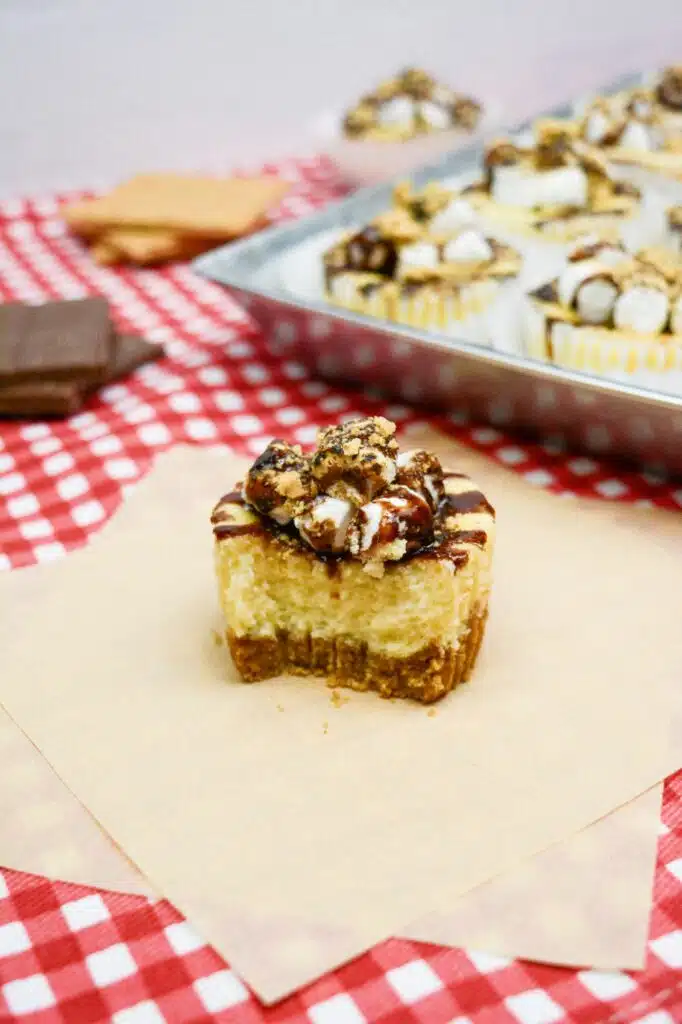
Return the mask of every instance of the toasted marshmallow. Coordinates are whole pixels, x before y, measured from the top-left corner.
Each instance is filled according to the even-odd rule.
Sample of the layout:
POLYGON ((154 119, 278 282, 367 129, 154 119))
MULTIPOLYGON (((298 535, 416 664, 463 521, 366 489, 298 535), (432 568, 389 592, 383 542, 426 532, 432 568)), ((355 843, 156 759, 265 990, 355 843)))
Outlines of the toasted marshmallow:
POLYGON ((396 484, 406 487, 421 494, 427 501, 435 513, 444 494, 443 470, 439 459, 434 455, 422 449, 402 451, 398 456, 396 462, 397 467, 396 484))
POLYGON ((485 237, 478 231, 469 228, 445 244, 443 252, 444 259, 448 262, 483 262, 492 259, 494 254, 491 246, 485 237))
POLYGON ((616 284, 606 276, 585 281, 577 290, 575 302, 577 311, 584 322, 592 324, 603 324, 609 321, 613 312, 614 306, 619 294, 616 284))
POLYGON ((396 486, 379 497, 361 507, 349 535, 349 546, 352 553, 365 560, 393 561, 401 558, 405 552, 420 546, 426 540, 432 529, 433 523, 432 509, 424 496, 405 486, 396 486))
POLYGON ((561 304, 568 307, 573 305, 578 290, 581 285, 590 279, 599 276, 605 269, 598 259, 586 259, 581 261, 568 263, 561 273, 558 280, 558 296, 561 304))
POLYGON ((542 171, 537 171, 521 165, 496 167, 492 176, 492 197, 500 204, 528 208, 540 206, 572 206, 583 207, 587 205, 588 193, 588 180, 585 172, 581 166, 571 166, 542 171))
POLYGON ((439 262, 438 248, 435 244, 426 242, 417 242, 405 246, 399 251, 398 271, 399 273, 409 269, 433 268, 437 266, 439 262))
POLYGON ((628 111, 637 118, 646 119, 650 118, 654 112, 654 103, 652 97, 645 92, 637 92, 632 97, 628 105, 628 111))
POLYGON ((663 331, 668 320, 670 310, 668 297, 664 289, 652 285, 636 284, 630 286, 626 284, 623 291, 616 302, 614 310, 614 323, 617 328, 643 334, 657 334, 663 331))
POLYGON ((308 511, 294 520, 295 525, 303 539, 315 550, 322 551, 341 552, 344 548, 349 528, 356 510, 352 503, 344 499, 322 496, 316 499, 308 511))
POLYGON ((613 130, 613 119, 609 117, 605 110, 599 107, 595 107, 587 116, 584 127, 584 137, 587 142, 594 145, 599 145, 604 143, 613 130))
POLYGON ((466 198, 455 198, 433 218, 430 224, 430 229, 434 234, 447 235, 453 233, 466 226, 476 223, 477 218, 476 213, 471 203, 466 198))
POLYGON ((653 126, 636 119, 630 119, 626 124, 618 140, 618 147, 645 152, 655 151, 659 148, 660 142, 658 135, 653 126))
POLYGON ((451 117, 447 109, 437 103, 426 100, 419 103, 418 108, 419 113, 425 122, 431 127, 435 129, 443 129, 448 128, 451 124, 451 117))
POLYGON ((410 98, 399 96, 380 105, 378 109, 378 119, 380 124, 384 126, 397 126, 410 125, 414 116, 414 103, 410 98))

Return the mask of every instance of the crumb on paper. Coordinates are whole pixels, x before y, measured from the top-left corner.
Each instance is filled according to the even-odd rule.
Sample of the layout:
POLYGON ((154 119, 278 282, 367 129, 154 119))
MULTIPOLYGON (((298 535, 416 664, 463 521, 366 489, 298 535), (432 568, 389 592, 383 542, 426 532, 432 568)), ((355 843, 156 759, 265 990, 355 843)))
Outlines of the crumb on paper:
POLYGON ((333 689, 330 696, 330 702, 335 708, 339 708, 350 701, 350 696, 342 693, 337 689, 333 689))
POLYGON ((277 711, 279 712, 283 712, 285 709, 283 705, 279 703, 276 706, 277 711))
POLYGON ((432 708, 428 710, 427 715, 427 716, 432 718, 436 716, 438 711, 434 708, 432 708))
POLYGON ((329 722, 325 721, 323 723, 323 734, 327 735, 326 734, 328 733, 328 723, 329 722))
POLYGON ((222 646, 224 642, 224 638, 222 634, 217 629, 212 629, 212 633, 213 641, 216 646, 222 646))

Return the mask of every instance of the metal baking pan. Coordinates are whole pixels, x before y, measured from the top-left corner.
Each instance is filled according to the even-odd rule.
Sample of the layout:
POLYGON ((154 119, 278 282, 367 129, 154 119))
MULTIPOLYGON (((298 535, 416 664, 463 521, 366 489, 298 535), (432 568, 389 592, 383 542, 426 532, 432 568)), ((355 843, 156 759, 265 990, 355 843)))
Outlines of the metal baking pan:
MULTIPOLYGON (((373 386, 401 400, 469 414, 475 420, 561 439, 573 448, 629 461, 682 477, 682 398, 564 370, 529 359, 341 310, 325 302, 319 281, 311 281, 307 294, 293 293, 281 285, 281 265, 305 245, 325 247, 325 241, 341 229, 365 223, 388 206, 395 180, 360 192, 296 223, 279 226, 201 256, 193 266, 201 274, 225 286, 243 308, 263 327, 268 344, 277 354, 301 361, 322 378, 373 386)), ((411 176, 416 185, 472 171, 480 166, 481 144, 453 153, 411 176)), ((599 92, 615 92, 642 80, 641 75, 620 78, 599 92)), ((535 116, 564 117, 570 115, 572 103, 535 116)), ((511 130, 518 133, 530 127, 530 121, 511 130)))

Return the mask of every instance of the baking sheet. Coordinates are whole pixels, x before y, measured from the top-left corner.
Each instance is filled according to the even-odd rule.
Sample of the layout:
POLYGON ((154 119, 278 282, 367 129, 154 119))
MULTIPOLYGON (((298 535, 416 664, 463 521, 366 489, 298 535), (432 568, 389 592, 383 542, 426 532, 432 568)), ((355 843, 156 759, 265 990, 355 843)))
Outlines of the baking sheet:
POLYGON ((46 570, 29 618, 8 639, 0 693, 7 707, 82 801, 144 872, 234 964, 265 1000, 272 1000, 437 908, 452 906, 463 892, 589 823, 651 786, 669 770, 664 707, 668 680, 682 665, 673 607, 682 556, 678 520, 661 514, 657 538, 595 507, 572 508, 473 456, 452 450, 458 465, 475 469, 501 510, 496 593, 514 593, 514 600, 494 605, 490 633, 474 685, 462 689, 430 717, 424 708, 356 694, 341 709, 332 706, 328 689, 310 680, 274 681, 249 688, 230 681, 224 650, 214 644, 209 626, 214 610, 207 510, 244 467, 236 459, 199 452, 176 453, 174 473, 152 476, 99 540, 84 552, 46 570), (657 594, 637 588, 638 602, 622 587, 658 578, 657 594), (587 658, 564 627, 572 622, 587 658), (614 644, 622 635, 630 638, 627 650, 614 644), (433 785, 442 779, 457 779, 457 786, 433 785), (50 650, 49 674, 43 667, 44 650, 50 650), (280 952, 274 966, 267 949, 280 952))

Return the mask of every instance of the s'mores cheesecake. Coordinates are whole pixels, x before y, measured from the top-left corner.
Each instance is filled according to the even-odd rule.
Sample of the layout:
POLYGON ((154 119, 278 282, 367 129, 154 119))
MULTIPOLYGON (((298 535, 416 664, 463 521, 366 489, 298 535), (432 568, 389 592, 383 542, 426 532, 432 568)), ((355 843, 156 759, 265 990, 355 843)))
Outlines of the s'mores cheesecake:
POLYGON ((682 260, 669 250, 649 248, 632 257, 616 244, 593 241, 580 244, 570 255, 566 267, 559 276, 526 296, 522 316, 524 345, 528 355, 559 366, 673 394, 682 394, 682 260))
POLYGON ((569 122, 537 122, 534 144, 522 146, 509 139, 491 142, 485 153, 485 179, 467 190, 467 199, 477 203, 479 211, 487 220, 514 233, 540 242, 569 243, 588 232, 606 230, 624 231, 641 217, 641 193, 630 183, 614 180, 610 175, 606 161, 597 151, 578 138, 576 128, 569 122))
POLYGON ((521 267, 521 257, 517 251, 486 233, 476 222, 475 209, 469 201, 434 183, 415 194, 406 185, 395 189, 393 207, 359 230, 348 232, 323 255, 326 297, 334 304, 356 312, 449 335, 461 333, 464 328, 483 344, 488 341, 480 317, 492 304, 504 284, 517 276, 521 267))
POLYGON ((682 195, 682 127, 673 127, 651 90, 637 89, 629 93, 625 101, 622 96, 598 97, 588 105, 578 123, 579 135, 590 145, 598 147, 615 171, 622 175, 624 169, 628 169, 629 179, 643 188, 661 187, 665 181, 682 195))
POLYGON ((482 105, 474 99, 456 92, 421 69, 409 68, 382 83, 373 91, 365 95, 346 114, 343 120, 343 132, 348 139, 385 142, 407 141, 422 135, 453 130, 471 135, 478 127, 483 114, 482 105))
POLYGON ((428 704, 441 698, 471 674, 482 641, 488 610, 495 529, 495 511, 468 476, 444 471, 434 454, 421 450, 399 452, 393 423, 377 416, 323 429, 312 454, 275 439, 253 463, 243 483, 217 503, 212 514, 216 569, 227 643, 242 680, 250 682, 285 673, 325 675, 331 684, 378 691, 384 697, 406 697, 428 704))

